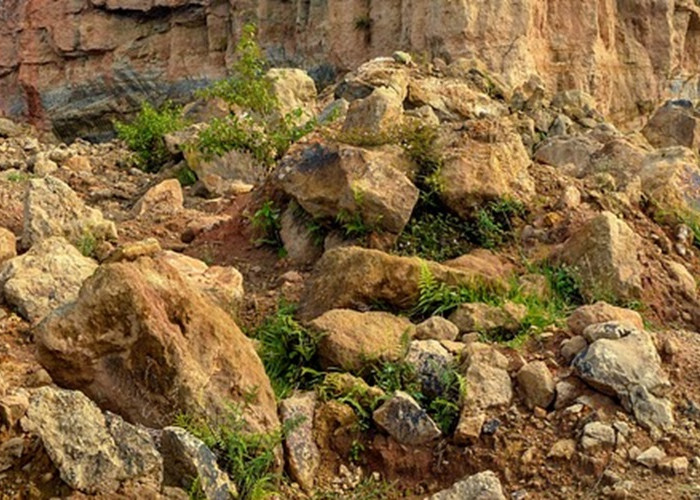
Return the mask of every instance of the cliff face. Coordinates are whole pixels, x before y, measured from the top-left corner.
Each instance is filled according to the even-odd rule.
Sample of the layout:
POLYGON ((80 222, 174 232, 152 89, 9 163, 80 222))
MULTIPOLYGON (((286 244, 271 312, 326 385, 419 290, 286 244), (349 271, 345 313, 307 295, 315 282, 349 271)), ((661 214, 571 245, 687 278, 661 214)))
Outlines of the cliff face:
POLYGON ((346 70, 373 56, 386 55, 398 49, 449 59, 461 56, 476 56, 515 85, 538 73, 552 90, 575 88, 590 92, 615 122, 628 123, 662 99, 670 97, 698 98, 698 75, 700 63, 700 8, 691 0, 357 0, 0 0, 0 114, 26 117, 45 124, 52 123, 62 136, 97 135, 117 114, 135 109, 141 100, 175 97, 223 74, 242 23, 255 20, 260 27, 262 40, 274 62, 303 65, 319 78, 332 76, 334 70, 346 70))

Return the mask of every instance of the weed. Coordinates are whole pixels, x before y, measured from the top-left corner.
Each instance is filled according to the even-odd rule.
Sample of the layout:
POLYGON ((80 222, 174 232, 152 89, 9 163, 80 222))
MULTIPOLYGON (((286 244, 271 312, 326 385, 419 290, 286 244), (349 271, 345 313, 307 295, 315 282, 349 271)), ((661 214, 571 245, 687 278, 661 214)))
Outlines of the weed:
POLYGON ((179 182, 183 187, 190 186, 196 183, 197 179, 196 173, 191 169, 185 165, 178 170, 176 175, 179 182))
POLYGON ((189 500, 206 500, 206 496, 202 489, 200 476, 198 476, 192 481, 187 493, 189 500))
POLYGON ((269 317, 253 332, 252 336, 259 341, 258 352, 263 363, 275 393, 281 400, 297 388, 309 388, 319 378, 320 374, 316 357, 316 353, 320 336, 300 325, 294 318, 295 307, 289 304, 281 303, 275 314, 269 317))
POLYGON ((357 440, 353 440, 351 444, 348 457, 351 462, 355 464, 361 463, 363 454, 365 450, 365 446, 361 441, 357 440))
POLYGON ((149 102, 143 102, 140 111, 134 120, 130 123, 115 121, 114 126, 119 138, 125 141, 128 147, 137 154, 137 163, 140 168, 148 172, 156 172, 166 163, 170 156, 165 144, 164 137, 167 134, 183 128, 186 124, 181 114, 181 109, 172 103, 167 102, 159 112, 149 102))
POLYGON ((219 465, 231 478, 236 484, 241 499, 255 499, 262 498, 275 491, 275 487, 281 476, 275 472, 276 456, 275 451, 281 444, 284 437, 298 422, 289 422, 279 431, 267 433, 247 433, 247 426, 242 414, 241 408, 232 408, 222 425, 211 425, 203 419, 181 414, 176 420, 176 425, 184 428, 205 443, 215 453, 219 465))
POLYGON ((356 212, 352 213, 344 209, 341 209, 336 216, 336 222, 342 229, 346 237, 353 238, 363 238, 373 232, 378 230, 376 225, 380 219, 376 220, 376 224, 369 224, 365 222, 360 212, 356 212))
POLYGON ((459 420, 461 405, 466 395, 467 387, 465 378, 461 374, 455 364, 444 368, 439 374, 440 384, 442 388, 441 394, 430 401, 426 401, 427 407, 427 412, 433 419, 444 434, 449 435, 454 431, 459 420))
POLYGON ((258 245, 268 245, 281 250, 284 248, 280 233, 281 227, 281 211, 272 200, 268 200, 255 212, 251 218, 251 223, 254 228, 258 230, 261 236, 253 242, 258 245))
POLYGON ((489 202, 477 211, 474 222, 474 240, 481 246, 487 248, 497 248, 512 240, 513 236, 513 219, 517 217, 522 217, 525 213, 525 209, 521 202, 506 198, 503 198, 498 200, 489 202))
POLYGON ((467 253, 473 248, 473 244, 465 236, 471 229, 468 222, 449 212, 443 211, 420 211, 414 214, 400 236, 394 250, 401 255, 415 256, 434 261, 443 261, 454 258, 467 253))
POLYGON ((83 256, 88 257, 94 257, 96 252, 97 246, 97 240, 90 230, 85 230, 75 244, 76 248, 80 251, 83 256))
POLYGON ((350 375, 342 373, 328 373, 320 384, 315 387, 320 400, 324 401, 335 400, 341 403, 346 404, 352 408, 358 418, 358 431, 366 431, 371 427, 372 421, 372 414, 382 401, 381 391, 374 391, 361 379, 356 379, 350 375))
POLYGON ((373 22, 369 15, 362 15, 364 16, 359 16, 355 18, 354 23, 354 28, 359 31, 367 31, 371 29, 373 22))

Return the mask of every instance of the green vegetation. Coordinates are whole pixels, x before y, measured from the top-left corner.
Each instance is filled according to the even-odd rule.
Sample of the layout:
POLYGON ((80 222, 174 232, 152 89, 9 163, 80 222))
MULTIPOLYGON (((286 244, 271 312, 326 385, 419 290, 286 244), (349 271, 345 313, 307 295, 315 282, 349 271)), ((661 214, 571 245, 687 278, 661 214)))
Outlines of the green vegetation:
POLYGON ((525 214, 525 209, 521 202, 509 199, 499 199, 501 200, 491 201, 477 211, 473 224, 474 226, 474 234, 473 238, 479 246, 492 249, 499 247, 513 240, 513 219, 517 217, 523 217, 525 214))
POLYGON ((470 286, 450 286, 437 280, 426 265, 422 266, 419 287, 419 297, 417 303, 409 313, 416 320, 436 315, 447 316, 461 304, 477 302, 499 307, 507 301, 526 306, 527 314, 521 323, 519 333, 513 338, 497 336, 488 340, 513 341, 516 345, 526 337, 529 333, 539 331, 552 324, 560 324, 573 308, 584 303, 584 297, 580 287, 580 282, 574 270, 565 266, 551 266, 544 264, 533 268, 546 277, 548 294, 527 293, 518 282, 517 278, 513 278, 507 288, 499 288, 476 279, 470 286))
MULTIPOLYGON (((281 480, 281 475, 275 471, 276 458, 275 449, 281 445, 284 435, 299 423, 291 422, 280 431, 268 433, 251 433, 247 431, 241 408, 236 408, 231 410, 224 424, 213 426, 201 418, 184 415, 179 416, 176 421, 176 425, 183 427, 206 444, 215 453, 219 465, 235 483, 241 499, 262 499, 275 492, 277 483, 281 480)), ((189 492, 196 498, 199 493, 189 492)))
POLYGON ((164 135, 182 129, 186 124, 181 114, 181 108, 171 103, 166 103, 160 111, 147 102, 143 102, 139 113, 131 123, 116 121, 114 125, 118 137, 126 142, 127 146, 137 154, 137 163, 140 168, 148 172, 157 172, 166 163, 170 156, 165 144, 164 135))
POLYGON ((371 391, 370 386, 360 380, 352 384, 347 384, 345 377, 347 374, 332 372, 334 373, 327 373, 321 383, 317 385, 316 390, 320 400, 324 401, 335 400, 341 403, 349 405, 358 417, 358 431, 366 431, 371 428, 372 422, 372 413, 381 403, 384 400, 375 393, 371 391))
POLYGON ((197 179, 197 174, 186 165, 180 168, 177 172, 177 178, 180 183, 182 187, 190 186, 196 183, 197 179))
POLYGON ((320 377, 316 356, 317 348, 320 336, 300 325, 294 318, 295 306, 282 303, 275 314, 269 317, 253 332, 252 337, 259 341, 258 353, 263 363, 276 395, 281 399, 287 396, 295 389, 301 388, 306 389, 310 388, 320 377))
POLYGON ((213 120, 208 128, 200 133, 198 140, 194 147, 207 158, 223 154, 234 149, 250 153, 256 161, 268 167, 272 166, 288 149, 295 142, 315 129, 317 124, 313 119, 301 124, 302 110, 297 109, 280 117, 280 104, 273 90, 273 81, 265 76, 269 65, 257 42, 255 25, 247 24, 243 29, 243 33, 236 47, 237 60, 231 68, 231 76, 198 93, 202 98, 220 97, 233 107, 244 111, 224 118, 213 120))
POLYGON ((30 179, 31 175, 27 173, 19 171, 15 171, 17 172, 11 172, 7 174, 6 179, 7 181, 11 182, 15 182, 19 183, 24 182, 30 179))
POLYGON ((280 234, 281 226, 281 211, 272 200, 268 200, 254 213, 250 220, 253 227, 262 235, 254 241, 256 245, 268 245, 283 253, 284 247, 280 234))
POLYGON ((88 257, 94 257, 96 253, 97 245, 97 240, 93 234, 93 233, 88 230, 85 230, 75 244, 76 248, 80 251, 83 256, 88 257))

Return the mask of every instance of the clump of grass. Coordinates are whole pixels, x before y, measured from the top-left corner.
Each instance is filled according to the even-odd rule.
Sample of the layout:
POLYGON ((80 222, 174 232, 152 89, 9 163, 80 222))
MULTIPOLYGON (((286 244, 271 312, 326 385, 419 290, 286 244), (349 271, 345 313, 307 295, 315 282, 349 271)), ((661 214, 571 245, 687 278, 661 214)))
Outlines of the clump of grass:
POLYGON ((260 235, 253 241, 257 245, 268 245, 276 249, 280 252, 284 252, 284 246, 281 237, 281 211, 271 199, 264 202, 260 208, 256 210, 250 219, 252 225, 260 235))
POLYGON ((482 247, 491 249, 499 247, 513 240, 513 220, 517 217, 523 217, 525 214, 525 209, 522 203, 508 198, 503 198, 498 200, 488 202, 476 212, 473 225, 474 229, 474 240, 482 247))
POLYGON ((197 176, 195 172, 186 165, 177 170, 177 178, 181 186, 185 187, 193 185, 197 182, 197 176))
POLYGON ((269 317, 253 332, 252 337, 259 341, 258 353, 262 361, 275 393, 281 399, 286 397, 295 389, 308 389, 319 379, 321 374, 316 356, 320 336, 314 332, 301 326, 294 318, 295 306, 289 304, 281 303, 275 314, 269 317))
POLYGON ((83 256, 93 258, 96 253, 98 241, 92 232, 88 230, 85 230, 75 244, 76 248, 80 251, 83 256))
POLYGON ((137 166, 146 172, 157 172, 169 160, 170 156, 165 144, 164 138, 166 134, 185 128, 186 122, 182 116, 181 108, 168 101, 159 111, 147 102, 143 102, 140 111, 134 120, 129 123, 115 121, 114 126, 117 134, 137 156, 137 166))
POLYGON ((215 453, 219 465, 236 484, 241 499, 257 499, 264 498, 276 491, 276 486, 282 477, 276 470, 276 450, 281 444, 284 437, 298 422, 291 421, 278 431, 267 433, 249 433, 240 408, 232 408, 224 423, 219 425, 212 425, 203 419, 182 414, 175 420, 177 425, 187 430, 206 444, 215 453))

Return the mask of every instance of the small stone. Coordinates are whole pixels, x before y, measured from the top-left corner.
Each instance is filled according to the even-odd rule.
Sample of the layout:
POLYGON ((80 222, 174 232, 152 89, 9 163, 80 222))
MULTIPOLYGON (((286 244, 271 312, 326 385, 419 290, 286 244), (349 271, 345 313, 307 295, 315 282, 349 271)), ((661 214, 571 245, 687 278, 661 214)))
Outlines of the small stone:
POLYGON ((644 328, 643 320, 641 316, 638 312, 628 309, 621 308, 599 301, 594 304, 582 306, 575 310, 567 320, 567 324, 574 335, 582 335, 585 328, 590 325, 612 321, 617 321, 630 324, 640 330, 644 328))
POLYGON ((584 337, 590 344, 600 339, 619 339, 628 335, 634 331, 634 326, 614 321, 593 324, 586 327, 583 332, 584 337))
POLYGON ((636 457, 635 461, 649 468, 653 468, 660 464, 663 459, 666 458, 666 453, 661 449, 655 446, 652 446, 640 454, 636 457))
POLYGON ((527 406, 531 409, 535 407, 546 408, 551 404, 555 396, 555 386, 553 378, 546 364, 541 361, 537 361, 526 364, 518 373, 517 380, 520 388, 523 393, 525 400, 527 406))
POLYGON ((14 466, 17 461, 21 458, 24 451, 24 439, 20 437, 14 437, 7 440, 0 444, 0 472, 7 470, 14 466))
POLYGON ((573 457, 576 449, 576 441, 572 439, 563 439, 556 442, 552 447, 548 453, 547 457, 569 460, 573 457))
POLYGON ((298 483, 304 491, 309 492, 313 490, 315 478, 320 464, 320 453, 313 436, 313 422, 316 399, 314 391, 294 396, 283 400, 280 404, 280 413, 283 423, 297 422, 285 436, 285 442, 287 461, 291 478, 298 483))
POLYGON ((446 384, 445 375, 452 364, 453 358, 451 354, 436 340, 412 341, 404 361, 413 367, 416 374, 421 384, 421 392, 430 398, 434 398, 443 393, 446 388, 446 384))
POLYGON ((70 157, 63 162, 63 167, 74 172, 92 172, 92 167, 89 158, 81 155, 76 155, 70 157))
POLYGON ((575 401, 581 393, 579 387, 572 383, 567 381, 558 381, 555 387, 556 397, 554 408, 556 410, 565 408, 575 401))
POLYGON ((416 339, 421 340, 447 340, 452 341, 456 339, 459 334, 459 330, 458 327, 448 320, 439 316, 433 316, 416 326, 416 339))
POLYGON ((149 189, 137 202, 132 210, 132 214, 137 217, 153 213, 168 214, 177 212, 183 208, 184 200, 181 185, 177 179, 168 179, 149 189))
POLYGON ((468 415, 463 411, 460 416, 459 421, 454 433, 454 439, 457 444, 467 444, 472 443, 478 440, 481 434, 484 423, 486 418, 485 414, 481 413, 477 415, 468 415))
POLYGON ((493 418, 486 421, 482 428, 482 433, 486 435, 491 435, 495 434, 498 429, 499 429, 501 425, 501 421, 497 418, 493 418))
POLYGON ((373 414, 373 421, 393 437, 398 442, 402 444, 415 445, 424 444, 440 436, 441 432, 435 423, 412 397, 404 392, 397 391, 394 396, 382 404, 373 414))
POLYGON ((604 447, 613 447, 616 441, 615 432, 612 426, 598 422, 589 422, 584 428, 581 440, 581 444, 585 451, 591 451, 604 447))
POLYGON ((16 242, 16 238, 14 234, 10 230, 0 227, 0 263, 1 263, 14 257, 17 255, 16 242))
POLYGON ((439 492, 431 496, 429 500, 464 500, 468 499, 481 500, 506 500, 501 484, 496 474, 491 471, 484 471, 469 477, 456 483, 451 487, 445 490, 439 492))
POLYGON ((569 185, 565 188, 558 201, 556 207, 559 209, 573 209, 579 206, 581 202, 581 194, 579 190, 574 186, 569 185))
POLYGON ((53 161, 44 157, 39 157, 35 163, 33 169, 34 174, 40 177, 44 177, 53 173, 58 169, 58 165, 53 161))
POLYGON ((586 348, 588 344, 583 336, 578 335, 562 341, 560 346, 561 356, 563 357, 567 364, 571 362, 577 354, 586 348))
POLYGON ((675 475, 683 475, 687 473, 689 466, 689 460, 685 457, 676 457, 671 462, 671 469, 675 475))
POLYGON ((13 395, 10 395, 0 398, 0 425, 11 429, 24 416, 29 406, 29 401, 26 395, 22 394, 17 394, 13 395))

